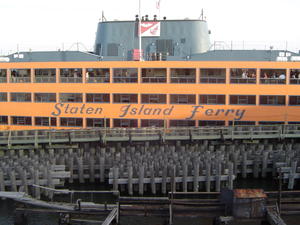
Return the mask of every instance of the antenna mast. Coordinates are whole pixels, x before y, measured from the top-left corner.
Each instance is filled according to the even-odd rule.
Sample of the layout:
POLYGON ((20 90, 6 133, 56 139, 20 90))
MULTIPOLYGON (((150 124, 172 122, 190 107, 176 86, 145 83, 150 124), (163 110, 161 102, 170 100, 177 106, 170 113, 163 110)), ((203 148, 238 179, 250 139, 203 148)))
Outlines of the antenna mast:
POLYGON ((142 61, 142 44, 141 29, 141 0, 139 0, 139 30, 138 28, 139 32, 139 61, 142 61))

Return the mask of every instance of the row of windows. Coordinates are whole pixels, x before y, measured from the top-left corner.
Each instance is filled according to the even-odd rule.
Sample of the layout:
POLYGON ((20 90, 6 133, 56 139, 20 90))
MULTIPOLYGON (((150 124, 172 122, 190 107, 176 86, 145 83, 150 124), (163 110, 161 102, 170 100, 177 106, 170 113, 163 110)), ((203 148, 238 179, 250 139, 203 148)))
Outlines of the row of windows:
MULTIPOLYGON (((167 68, 141 68, 141 82, 144 83, 196 83, 197 69, 200 75, 199 83, 226 83, 226 68, 205 68, 201 69, 191 68, 170 68, 170 81, 167 80, 167 68)), ((109 68, 87 68, 84 73, 82 68, 64 68, 59 70, 59 78, 58 82, 65 83, 82 83, 85 77, 86 83, 138 83, 138 68, 116 68, 112 69, 112 82, 109 68)), ((11 69, 10 74, 9 81, 13 83, 27 83, 31 82, 42 83, 53 83, 57 82, 56 77, 56 69, 52 68, 47 69, 33 69, 33 82, 31 79, 31 69, 11 69)), ((237 83, 256 84, 257 69, 253 68, 229 68, 230 78, 230 83, 237 83)), ((287 69, 259 69, 260 76, 259 79, 261 84, 286 84, 287 69)), ((289 73, 290 84, 300 84, 300 69, 291 69, 289 73)), ((8 73, 6 69, 0 69, 0 82, 7 82, 7 75, 8 73)))
MULTIPOLYGON (((57 118, 51 117, 34 117, 32 121, 32 117, 15 116, 11 116, 11 125, 18 125, 31 126, 33 121, 35 126, 43 126, 47 127, 52 126, 58 126, 57 118)), ((194 120, 169 120, 169 127, 191 127, 196 126, 196 122, 200 126, 225 126, 225 121, 219 120, 209 120, 211 121, 201 120, 198 121, 194 120)), ((83 118, 70 118, 63 117, 59 119, 59 126, 68 127, 83 127, 83 118)), ((106 118, 86 118, 86 127, 110 127, 110 119, 106 118)), ((138 119, 112 119, 112 123, 113 127, 138 127, 138 119)), ((165 120, 145 119, 141 119, 141 127, 165 127, 165 120)), ((229 125, 255 125, 255 121, 229 121, 229 125)), ((258 124, 261 125, 265 125, 284 124, 284 121, 259 121, 258 124)), ((0 116, 0 124, 4 125, 8 125, 9 116, 0 116)), ((300 120, 299 122, 289 122, 289 124, 300 124, 300 120)))
MULTIPOLYGON (((256 105, 256 95, 229 95, 229 104, 236 105, 256 105)), ((286 105, 286 97, 282 95, 260 95, 259 98, 259 105, 286 105)), ((167 94, 141 94, 141 104, 167 104, 167 94)), ((199 95, 199 104, 203 104, 222 105, 226 104, 226 95, 199 95)), ((170 104, 196 104, 196 95, 184 94, 170 94, 170 104)), ((85 103, 110 103, 110 93, 86 93, 85 103)), ((68 103, 83 103, 83 94, 79 93, 59 93, 59 102, 68 103)), ((138 103, 138 94, 112 94, 113 103, 138 103)), ((56 102, 56 93, 34 93, 34 102, 56 102)), ((10 93, 10 101, 15 102, 31 102, 31 93, 17 93, 13 92, 15 93, 10 93)), ((289 105, 300 105, 300 96, 289 96, 289 105)), ((8 102, 8 94, 4 92, 0 92, 0 101, 4 102, 8 102)))

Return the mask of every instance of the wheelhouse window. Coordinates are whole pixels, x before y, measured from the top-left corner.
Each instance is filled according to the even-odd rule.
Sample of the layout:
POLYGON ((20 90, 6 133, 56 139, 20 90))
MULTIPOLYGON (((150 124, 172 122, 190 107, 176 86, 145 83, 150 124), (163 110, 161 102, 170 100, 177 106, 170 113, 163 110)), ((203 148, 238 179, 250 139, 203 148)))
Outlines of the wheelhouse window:
POLYGON ((196 83, 196 69, 188 68, 174 68, 170 70, 171 74, 171 83, 196 83))
POLYGON ((13 116, 12 115, 11 120, 12 125, 32 125, 32 118, 30 117, 17 116, 13 116))
POLYGON ((63 117, 61 118, 60 119, 60 126, 71 127, 82 127, 83 125, 83 119, 81 118, 69 118, 63 117))
POLYGON ((191 127, 195 126, 195 121, 193 120, 170 120, 170 127, 191 127))
POLYGON ((225 95, 199 95, 199 104, 208 104, 217 105, 221 105, 225 104, 225 95))
POLYGON ((60 69, 60 82, 63 83, 82 83, 82 69, 76 68, 62 68, 64 69, 60 69))
POLYGON ((60 93, 59 96, 59 101, 62 102, 70 102, 81 103, 83 102, 83 98, 81 93, 60 93))
POLYGON ((286 70, 284 69, 261 69, 260 76, 260 83, 263 84, 285 84, 286 82, 286 70))
POLYGON ((231 83, 248 84, 255 84, 256 82, 256 69, 248 69, 236 68, 232 68, 230 71, 230 81, 231 83))
POLYGON ((110 127, 110 121, 109 119, 99 118, 87 118, 86 121, 87 127, 110 127))
POLYGON ((300 69, 291 69, 290 72, 290 84, 300 84, 300 69))
POLYGON ((235 105, 255 105, 256 103, 256 96, 254 95, 230 95, 230 104, 235 105))
POLYGON ((166 104, 166 95, 164 94, 142 94, 141 97, 142 104, 166 104))
POLYGON ((166 69, 162 68, 142 68, 142 82, 145 83, 166 83, 167 78, 167 74, 166 69))
POLYGON ((35 93, 34 96, 34 101, 37 102, 56 102, 56 93, 35 93))
POLYGON ((240 125, 246 126, 249 125, 252 126, 250 125, 255 125, 255 121, 229 121, 229 125, 231 126, 240 125))
POLYGON ((137 127, 138 125, 138 120, 136 119, 113 119, 113 126, 116 127, 125 127, 123 128, 132 127, 137 127))
POLYGON ((211 68, 207 69, 200 69, 200 83, 225 83, 226 79, 226 69, 219 68, 213 69, 214 68, 210 69, 211 68))
POLYGON ((195 95, 185 94, 171 94, 170 97, 170 103, 173 104, 195 104, 196 102, 196 97, 195 95))
POLYGON ((7 70, 5 69, 0 69, 0 83, 6 83, 7 81, 7 70))
POLYGON ((8 116, 0 116, 0 124, 3 125, 7 125, 8 123, 8 116))
POLYGON ((138 103, 138 95, 136 94, 113 94, 113 102, 116 103, 138 103))
POLYGON ((12 83, 30 83, 31 81, 31 74, 30 69, 12 69, 11 72, 11 79, 10 79, 12 83))
POLYGON ((260 97, 260 105, 285 105, 285 96, 274 96, 276 95, 268 96, 263 95, 261 96, 260 97))
POLYGON ((4 92, 0 92, 0 102, 7 102, 8 99, 7 95, 8 94, 4 92))
POLYGON ((55 83, 56 81, 56 69, 35 69, 35 82, 38 83, 55 83))
POLYGON ((289 105, 298 105, 296 106, 300 105, 300 96, 289 96, 289 105))
POLYGON ((110 81, 110 69, 108 68, 87 68, 85 76, 86 76, 86 82, 89 83, 109 83, 110 81))
POLYGON ((204 121, 206 120, 202 120, 200 121, 199 122, 199 126, 225 126, 225 121, 215 120, 208 120, 204 121))
POLYGON ((11 101, 14 102, 31 102, 31 93, 11 93, 11 101))
POLYGON ((89 103, 109 103, 110 101, 110 94, 106 93, 87 93, 86 96, 86 102, 89 103))
POLYGON ((142 119, 141 122, 141 127, 164 127, 164 120, 147 119, 142 119))
POLYGON ((137 68, 115 68, 117 69, 113 69, 113 82, 116 83, 137 83, 138 79, 138 72, 137 68))
POLYGON ((35 125, 38 126, 56 126, 57 124, 57 119, 53 117, 34 117, 35 125))

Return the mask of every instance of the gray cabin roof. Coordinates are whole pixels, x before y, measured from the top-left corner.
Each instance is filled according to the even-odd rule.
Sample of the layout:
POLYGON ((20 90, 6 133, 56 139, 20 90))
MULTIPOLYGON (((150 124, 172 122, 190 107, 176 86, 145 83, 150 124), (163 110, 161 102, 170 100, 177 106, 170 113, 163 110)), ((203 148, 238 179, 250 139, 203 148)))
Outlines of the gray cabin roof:
MULTIPOLYGON (((213 50, 202 53, 197 54, 184 58, 180 57, 168 56, 166 58, 167 61, 280 61, 277 57, 283 56, 287 56, 287 61, 291 61, 291 57, 300 57, 300 54, 288 51, 282 50, 217 50, 213 50)), ((94 54, 93 53, 76 51, 39 51, 37 52, 22 52, 11 54, 5 57, 9 59, 9 62, 67 62, 90 61, 120 61, 125 60, 119 57, 105 57, 94 54)))

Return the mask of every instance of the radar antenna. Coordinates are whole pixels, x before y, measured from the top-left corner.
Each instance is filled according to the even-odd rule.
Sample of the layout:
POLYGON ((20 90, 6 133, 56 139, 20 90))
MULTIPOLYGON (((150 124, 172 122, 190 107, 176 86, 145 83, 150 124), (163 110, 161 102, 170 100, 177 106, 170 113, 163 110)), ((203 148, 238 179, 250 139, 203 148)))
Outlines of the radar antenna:
POLYGON ((102 11, 102 15, 101 20, 102 22, 107 21, 106 17, 104 15, 104 11, 102 11))

